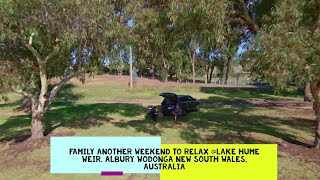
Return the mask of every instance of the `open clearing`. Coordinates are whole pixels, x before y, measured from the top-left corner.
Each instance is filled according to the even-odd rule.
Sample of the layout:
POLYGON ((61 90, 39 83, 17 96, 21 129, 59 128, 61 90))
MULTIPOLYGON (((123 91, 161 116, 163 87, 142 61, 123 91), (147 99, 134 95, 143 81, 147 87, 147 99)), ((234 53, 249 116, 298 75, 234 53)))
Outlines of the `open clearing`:
MULTIPOLYGON (((312 104, 303 102, 301 94, 294 91, 283 93, 281 97, 274 95, 272 91, 267 89, 259 89, 249 86, 238 88, 234 87, 205 85, 201 84, 194 85, 171 82, 163 83, 156 80, 144 79, 139 79, 137 86, 133 91, 128 89, 128 76, 118 77, 107 75, 101 75, 87 81, 84 85, 75 80, 65 88, 52 106, 51 110, 46 113, 46 131, 47 137, 41 141, 35 142, 31 144, 24 140, 30 135, 30 128, 31 116, 23 112, 19 112, 15 110, 20 104, 14 103, 0 104, 0 164, 0 179, 103 179, 98 175, 53 175, 49 173, 50 166, 49 137, 65 135, 72 136, 76 135, 87 136, 161 136, 164 143, 277 143, 279 148, 278 165, 278 179, 320 179, 320 151, 309 148, 313 141, 314 129, 314 114, 312 110, 312 104), (176 123, 169 117, 161 117, 157 123, 147 121, 145 117, 147 104, 160 105, 162 98, 158 94, 165 91, 174 92, 178 94, 189 94, 201 100, 201 112, 191 113, 176 123)), ((129 175, 116 179, 159 179, 158 175, 129 175)), ((15 95, 9 95, 15 99, 19 99, 15 95)))

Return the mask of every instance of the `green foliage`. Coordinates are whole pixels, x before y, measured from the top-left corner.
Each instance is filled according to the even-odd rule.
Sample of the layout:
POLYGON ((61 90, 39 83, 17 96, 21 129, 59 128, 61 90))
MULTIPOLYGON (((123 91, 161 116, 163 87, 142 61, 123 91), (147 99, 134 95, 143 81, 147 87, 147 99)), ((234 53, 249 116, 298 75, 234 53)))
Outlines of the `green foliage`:
POLYGON ((320 19, 319 12, 320 2, 306 0, 293 3, 289 0, 278 1, 270 15, 263 18, 264 25, 259 36, 254 49, 247 53, 247 57, 253 59, 253 71, 257 73, 262 79, 267 79, 280 89, 286 87, 289 82, 293 82, 316 81, 320 81, 320 60, 319 56, 320 52, 320 19))
MULTIPOLYGON (((254 62, 253 70, 258 74, 261 79, 268 79, 276 85, 286 84, 290 82, 299 83, 305 80, 318 78, 319 68, 318 63, 319 55, 318 34, 315 30, 317 25, 317 1, 303 1, 293 4, 289 1, 266 0, 254 1, 254 9, 248 8, 250 1, 246 0, 221 1, 217 0, 193 1, 168 0, 162 1, 100 1, 96 0, 84 1, 54 1, 50 4, 43 0, 38 1, 32 0, 27 2, 6 0, 1 2, 0 14, 4 14, 0 18, 1 41, 6 45, 1 47, 2 67, 2 86, 11 87, 16 86, 36 92, 40 85, 38 66, 33 54, 23 46, 33 33, 33 46, 40 54, 43 59, 52 52, 55 47, 59 46, 59 54, 47 64, 48 79, 62 77, 67 73, 76 72, 82 68, 86 68, 90 72, 101 72, 102 65, 101 61, 104 56, 109 57, 109 67, 112 72, 120 73, 128 70, 128 57, 127 46, 132 45, 135 59, 134 63, 139 72, 145 72, 149 68, 154 68, 160 77, 165 78, 169 75, 175 75, 178 79, 182 80, 190 77, 192 66, 191 55, 200 47, 201 53, 197 54, 195 64, 197 76, 202 78, 208 72, 208 68, 216 67, 218 76, 224 76, 226 61, 234 56, 240 42, 240 38, 244 29, 249 29, 250 23, 243 15, 247 10, 250 18, 255 19, 261 28, 256 46, 260 50, 248 52, 249 63, 254 62), (218 50, 222 56, 213 60, 209 58, 209 53, 218 50), (128 27, 126 23, 134 17, 133 27, 128 27), (91 57, 81 51, 84 49, 91 53, 91 57), (71 52, 76 50, 75 57, 70 57, 71 52), (243 10, 242 1, 246 6, 243 10)), ((243 67, 247 70, 247 66, 243 63, 243 67)))
POLYGON ((40 89, 40 67, 43 67, 48 80, 58 77, 63 77, 69 74, 78 72, 84 68, 91 72, 97 72, 98 66, 102 65, 100 55, 105 53, 117 32, 110 28, 117 19, 112 11, 114 7, 112 3, 105 1, 92 0, 88 1, 69 1, 65 0, 59 1, 33 0, 28 1, 18 0, 5 0, 0 2, 0 40, 1 44, 0 56, 1 82, 0 86, 8 90, 17 90, 33 94, 37 94, 40 89))
MULTIPOLYGON (((169 74, 176 74, 180 79, 189 76, 191 66, 190 55, 194 53, 199 46, 209 46, 223 41, 225 32, 223 28, 225 23, 225 18, 227 13, 227 9, 230 4, 227 2, 222 3, 216 0, 204 1, 199 2, 195 1, 185 1, 168 0, 164 1, 138 1, 135 7, 135 17, 132 37, 138 61, 137 65, 139 69, 150 68, 155 65, 159 75, 164 78, 169 74)), ((200 61, 195 63, 199 72, 203 72, 203 66, 200 61)))

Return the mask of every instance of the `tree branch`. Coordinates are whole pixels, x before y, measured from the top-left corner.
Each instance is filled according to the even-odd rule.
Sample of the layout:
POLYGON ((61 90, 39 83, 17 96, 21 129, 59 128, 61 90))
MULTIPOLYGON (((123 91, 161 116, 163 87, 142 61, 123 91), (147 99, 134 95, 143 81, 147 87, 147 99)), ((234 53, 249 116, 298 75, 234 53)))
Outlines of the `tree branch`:
POLYGON ((252 33, 256 34, 259 30, 259 27, 258 26, 250 16, 249 14, 244 0, 239 0, 240 3, 242 7, 244 14, 244 16, 240 17, 242 16, 238 16, 245 21, 252 33))
POLYGON ((188 53, 190 60, 191 64, 192 63, 192 59, 191 52, 188 48, 188 53))
POLYGON ((53 57, 57 55, 59 52, 59 47, 57 46, 55 46, 52 52, 46 57, 42 63, 45 64, 49 61, 47 60, 49 60, 53 57))
POLYGON ((241 13, 235 13, 234 16, 237 17, 238 17, 244 21, 246 21, 245 15, 244 17, 241 13))
POLYGON ((48 95, 48 97, 45 108, 49 108, 48 107, 52 102, 52 101, 55 96, 59 91, 62 87, 64 85, 70 80, 75 77, 81 74, 82 73, 86 72, 85 71, 83 68, 82 70, 68 75, 66 76, 53 88, 48 95))
POLYGON ((29 39, 29 45, 31 46, 32 45, 34 33, 32 33, 29 39))
POLYGON ((32 47, 33 46, 27 43, 23 42, 23 45, 36 57, 38 64, 41 64, 41 57, 37 50, 32 47))

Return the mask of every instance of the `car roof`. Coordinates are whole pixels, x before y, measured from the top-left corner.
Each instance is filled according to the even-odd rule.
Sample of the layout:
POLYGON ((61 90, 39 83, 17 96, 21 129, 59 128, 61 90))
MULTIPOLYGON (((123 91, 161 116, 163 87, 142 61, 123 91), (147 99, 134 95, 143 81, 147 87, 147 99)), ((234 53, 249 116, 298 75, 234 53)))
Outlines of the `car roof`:
POLYGON ((164 92, 166 93, 161 93, 160 96, 167 97, 174 97, 178 96, 174 93, 164 92))
POLYGON ((179 95, 176 97, 180 98, 187 97, 191 97, 188 95, 179 95))
POLYGON ((159 95, 165 98, 178 98, 178 99, 186 97, 193 97, 189 95, 177 95, 174 93, 164 92, 166 93, 162 93, 159 95))

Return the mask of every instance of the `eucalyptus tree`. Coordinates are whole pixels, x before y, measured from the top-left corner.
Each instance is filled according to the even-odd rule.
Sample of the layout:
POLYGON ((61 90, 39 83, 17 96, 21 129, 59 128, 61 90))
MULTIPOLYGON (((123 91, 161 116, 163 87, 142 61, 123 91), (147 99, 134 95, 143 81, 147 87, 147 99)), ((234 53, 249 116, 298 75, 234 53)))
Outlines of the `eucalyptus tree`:
POLYGON ((108 1, 94 0, 80 0, 74 1, 64 0, 60 1, 34 0, 25 1, 21 0, 2 0, 0 3, 0 35, 1 39, 0 62, 0 81, 1 93, 12 92, 16 92, 29 99, 32 103, 31 139, 38 139, 43 137, 44 127, 44 115, 55 96, 63 86, 73 77, 78 77, 84 80, 84 73, 93 71, 100 64, 101 56, 112 41, 112 38, 116 32, 112 30, 114 22, 120 20, 115 16, 114 9, 114 4, 108 1), (56 84, 52 80, 57 78, 60 79, 56 84), (51 90, 49 85, 54 86, 51 90))
POLYGON ((135 18, 133 30, 133 35, 135 47, 138 59, 138 64, 141 69, 151 68, 152 70, 157 69, 157 70, 165 81, 167 80, 167 76, 172 66, 172 61, 169 60, 169 51, 171 46, 170 44, 171 40, 170 33, 171 29, 169 27, 170 22, 167 13, 170 7, 169 8, 170 1, 162 0, 163 1, 145 0, 141 0, 136 2, 135 18))
POLYGON ((175 36, 179 36, 180 40, 185 47, 184 48, 187 53, 189 57, 192 68, 192 75, 193 83, 195 83, 196 75, 196 52, 202 42, 204 42, 209 38, 211 42, 216 41, 222 42, 224 36, 223 32, 223 28, 228 6, 230 4, 227 2, 221 3, 221 1, 215 0, 204 0, 200 1, 171 1, 171 10, 169 13, 169 15, 176 32, 175 36), (207 36, 208 32, 210 32, 210 36, 207 36))
POLYGON ((200 61, 198 66, 196 63, 197 51, 201 44, 208 42, 223 42, 224 33, 223 29, 225 17, 229 3, 222 3, 216 0, 199 1, 187 1, 165 0, 158 1, 148 0, 135 1, 135 18, 133 30, 133 36, 135 47, 135 51, 138 57, 138 64, 141 69, 145 69, 151 62, 153 67, 158 67, 158 71, 165 81, 167 80, 167 74, 179 74, 180 77, 187 72, 181 72, 183 66, 186 67, 189 65, 184 62, 185 58, 181 58, 188 56, 192 71, 192 76, 193 82, 195 82, 196 76, 196 66, 202 67, 200 61), (180 67, 179 72, 174 72, 171 70, 178 68, 180 67), (185 55, 181 56, 181 52, 185 52, 185 55))
POLYGON ((229 6, 230 10, 228 12, 224 26, 225 33, 225 37, 223 42, 221 45, 221 49, 227 60, 226 61, 225 81, 225 84, 228 84, 229 76, 231 67, 231 63, 232 59, 236 53, 237 49, 238 49, 241 42, 242 29, 243 29, 241 21, 233 16, 234 7, 233 6, 229 6))
POLYGON ((157 15, 152 8, 151 8, 143 3, 143 1, 139 1, 137 4, 138 8, 137 6, 135 13, 135 17, 133 29, 133 37, 132 35, 133 44, 137 58, 137 65, 140 72, 142 73, 144 69, 148 68, 147 66, 152 64, 148 64, 148 62, 153 63, 154 53, 155 55, 154 48, 154 34, 153 29, 155 29, 155 26, 158 19, 157 15))
MULTIPOLYGON (((276 8, 279 4, 279 0, 230 0, 234 5, 234 10, 232 11, 235 17, 239 18, 246 29, 249 30, 248 37, 256 36, 258 35, 260 31, 260 27, 265 25, 266 21, 263 21, 263 17, 266 15, 271 15, 272 9, 276 8)), ((312 96, 310 88, 310 82, 303 82, 305 83, 304 90, 304 100, 307 101, 312 101, 312 96)))
POLYGON ((256 43, 254 49, 248 54, 253 60, 253 70, 262 77, 272 82, 275 87, 282 88, 286 88, 288 82, 293 80, 302 82, 306 81, 310 82, 311 90, 314 100, 314 108, 316 116, 316 128, 314 146, 318 148, 320 147, 320 12, 320 2, 310 0, 296 1, 293 3, 289 0, 285 0, 281 1, 278 1, 269 15, 263 17, 263 22, 265 25, 260 28, 259 34, 259 38, 256 43))

